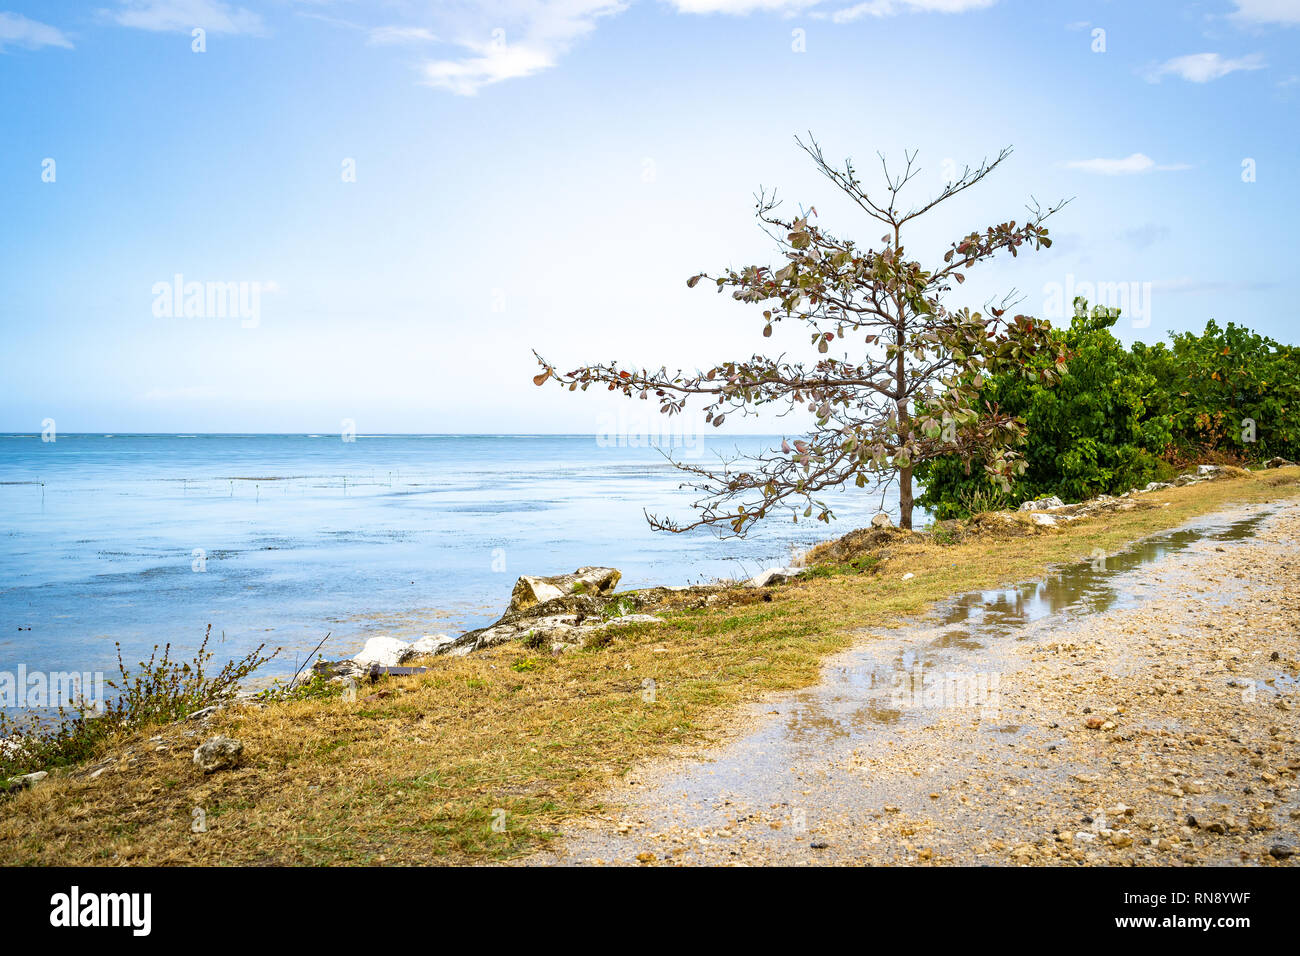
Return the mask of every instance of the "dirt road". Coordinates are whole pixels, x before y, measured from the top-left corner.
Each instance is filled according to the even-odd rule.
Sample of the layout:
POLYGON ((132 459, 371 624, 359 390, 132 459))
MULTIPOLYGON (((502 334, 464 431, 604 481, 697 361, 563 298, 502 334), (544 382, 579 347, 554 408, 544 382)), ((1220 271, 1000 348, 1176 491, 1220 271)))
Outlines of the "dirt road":
POLYGON ((527 862, 573 864, 1293 864, 1300 834, 1298 677, 1300 666, 1300 503, 1237 508, 1026 586, 960 596, 922 622, 866 636, 827 664, 821 685, 764 701, 727 745, 709 753, 644 769, 608 796, 624 813, 575 825, 555 847, 527 862))

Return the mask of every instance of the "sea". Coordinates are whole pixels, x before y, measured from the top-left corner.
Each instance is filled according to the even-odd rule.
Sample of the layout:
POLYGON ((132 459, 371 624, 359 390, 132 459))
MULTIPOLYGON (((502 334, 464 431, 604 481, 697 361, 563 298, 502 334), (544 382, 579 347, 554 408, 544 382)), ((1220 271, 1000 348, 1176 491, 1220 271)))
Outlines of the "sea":
POLYGON ((328 634, 320 653, 332 659, 348 656, 376 635, 412 640, 428 634, 458 634, 499 618, 519 574, 552 575, 592 564, 620 568, 623 586, 680 585, 751 576, 820 541, 862 526, 881 508, 883 495, 853 488, 823 496, 837 514, 834 523, 772 518, 744 539, 723 538, 707 528, 679 534, 651 530, 646 513, 689 520, 698 493, 680 486, 687 478, 668 458, 703 465, 780 445, 774 436, 707 436, 676 447, 591 435, 0 434, 0 676, 25 672, 117 673, 118 648, 129 667, 169 642, 173 659, 191 657, 210 624, 216 665, 264 645, 279 652, 263 675, 291 675, 328 634))

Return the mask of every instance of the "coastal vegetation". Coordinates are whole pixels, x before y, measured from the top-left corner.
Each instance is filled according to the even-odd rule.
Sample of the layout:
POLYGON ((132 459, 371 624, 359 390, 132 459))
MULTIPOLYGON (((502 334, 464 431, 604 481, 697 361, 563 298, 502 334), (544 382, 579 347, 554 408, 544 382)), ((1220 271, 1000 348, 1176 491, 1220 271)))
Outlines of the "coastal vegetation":
MULTIPOLYGON (((1300 453, 1300 351, 1230 323, 1225 329, 1210 321, 1200 335, 1188 331, 1171 335, 1171 345, 1136 343, 1128 348, 1112 333, 1120 312, 1076 300, 1072 323, 1049 333, 1067 359, 1059 382, 1049 389, 1018 374, 989 375, 978 397, 1022 421, 1025 427, 1024 472, 1008 490, 990 481, 981 457, 944 456, 923 462, 916 472, 925 489, 918 501, 939 519, 969 516, 992 504, 1005 507, 1052 494, 1071 502, 1170 479, 1183 466, 1196 463, 1257 464, 1278 457, 1293 461, 1300 453)), ((1027 361, 1042 364, 1045 359, 1033 356, 1027 361)))
POLYGON ((610 627, 589 645, 560 655, 514 640, 461 657, 433 659, 427 672, 381 679, 350 697, 310 685, 306 692, 226 708, 201 719, 120 727, 78 765, 54 770, 45 781, 0 800, 0 856, 15 864, 301 864, 456 863, 510 859, 546 845, 566 822, 619 813, 603 796, 610 784, 649 759, 678 755, 727 738, 743 705, 768 693, 816 683, 825 656, 957 593, 1031 579, 1061 563, 1083 560, 1224 507, 1300 497, 1300 468, 1277 468, 1155 491, 1123 502, 1132 506, 1046 527, 1013 512, 1001 521, 946 522, 931 533, 881 528, 812 553, 813 573, 771 588, 724 588, 714 603, 688 599, 657 613, 663 623, 610 627), (236 738, 244 744, 240 764, 214 775, 195 767, 191 751, 213 733, 236 738), (203 811, 204 828, 194 829, 195 809, 203 811))

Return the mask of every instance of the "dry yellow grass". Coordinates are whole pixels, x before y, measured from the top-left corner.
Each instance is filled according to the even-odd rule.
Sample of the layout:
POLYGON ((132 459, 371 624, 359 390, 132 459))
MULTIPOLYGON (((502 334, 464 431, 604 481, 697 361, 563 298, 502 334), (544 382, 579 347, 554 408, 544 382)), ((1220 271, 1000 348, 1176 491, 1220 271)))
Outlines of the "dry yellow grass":
POLYGON ((1144 495, 1139 510, 1104 515, 1031 537, 980 537, 947 544, 919 536, 894 535, 878 564, 825 566, 808 579, 767 592, 733 591, 712 607, 671 611, 663 625, 621 628, 605 646, 554 657, 511 644, 464 658, 438 660, 426 675, 385 681, 354 704, 340 699, 293 702, 221 714, 201 732, 236 735, 246 746, 242 767, 205 777, 191 764, 190 724, 152 729, 112 747, 110 755, 130 747, 137 762, 108 769, 95 779, 59 771, 37 787, 0 802, 0 861, 24 864, 417 864, 481 862, 508 858, 544 845, 566 818, 607 810, 599 801, 605 784, 640 761, 714 739, 734 720, 741 703, 770 691, 805 686, 817 679, 822 658, 848 644, 860 629, 888 625, 961 591, 1031 578, 1050 566, 1104 551, 1233 503, 1266 501, 1300 494, 1300 469, 1286 469, 1144 495), (207 832, 191 832, 192 812, 197 806, 206 814, 207 832), (655 681, 654 702, 643 700, 642 681, 655 681), (165 750, 146 739, 161 733, 165 750), (903 567, 916 577, 901 581, 903 567))

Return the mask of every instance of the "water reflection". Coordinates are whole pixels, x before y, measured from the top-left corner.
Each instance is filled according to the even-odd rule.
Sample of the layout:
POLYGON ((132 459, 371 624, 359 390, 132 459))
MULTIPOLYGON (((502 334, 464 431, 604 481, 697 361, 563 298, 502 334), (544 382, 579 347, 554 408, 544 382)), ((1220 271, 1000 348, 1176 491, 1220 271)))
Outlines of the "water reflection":
MULTIPOLYGON (((1065 567, 1046 578, 1010 587, 969 592, 942 605, 929 620, 903 631, 891 641, 868 644, 854 652, 854 663, 833 669, 824 684, 792 695, 776 735, 795 747, 822 747, 833 741, 859 741, 874 728, 884 728, 906 720, 924 723, 935 719, 952 697, 995 730, 1013 734, 1019 728, 1013 724, 998 725, 997 674, 973 674, 969 654, 994 647, 1000 639, 1026 640, 1037 630, 1030 626, 1056 616, 1083 616, 1136 605, 1147 588, 1124 582, 1120 575, 1175 554, 1201 541, 1233 541, 1250 537, 1266 513, 1229 523, 1181 529, 1148 539, 1120 552, 1065 567)), ((1277 682, 1262 693, 1277 693, 1281 682, 1277 682)))

